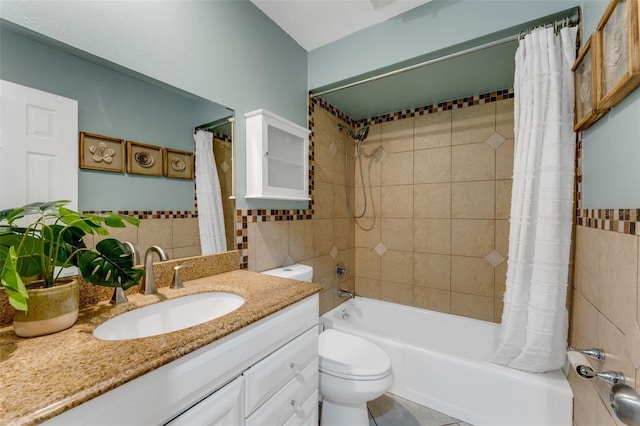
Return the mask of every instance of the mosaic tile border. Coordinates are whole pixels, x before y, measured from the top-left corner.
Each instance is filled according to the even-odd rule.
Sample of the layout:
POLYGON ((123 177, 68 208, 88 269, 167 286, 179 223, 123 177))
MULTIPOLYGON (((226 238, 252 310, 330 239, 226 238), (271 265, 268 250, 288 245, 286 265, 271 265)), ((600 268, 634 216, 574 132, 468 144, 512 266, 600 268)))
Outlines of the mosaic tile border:
POLYGON ((576 202, 575 225, 632 235, 636 235, 640 236, 640 209, 584 209, 582 206, 582 146, 581 133, 579 133, 577 138, 576 151, 576 202))
POLYGON ((354 127, 360 127, 366 125, 378 124, 428 114, 452 110, 494 102, 510 99, 514 98, 514 89, 510 88, 463 98, 419 107, 412 110, 411 109, 389 113, 361 120, 353 121, 354 127))
POLYGON ((198 214, 197 210, 193 211, 159 211, 137 210, 123 210, 112 212, 114 211, 92 211, 89 210, 81 212, 85 214, 96 214, 115 213, 134 217, 138 219, 169 219, 192 218, 197 218, 198 214))

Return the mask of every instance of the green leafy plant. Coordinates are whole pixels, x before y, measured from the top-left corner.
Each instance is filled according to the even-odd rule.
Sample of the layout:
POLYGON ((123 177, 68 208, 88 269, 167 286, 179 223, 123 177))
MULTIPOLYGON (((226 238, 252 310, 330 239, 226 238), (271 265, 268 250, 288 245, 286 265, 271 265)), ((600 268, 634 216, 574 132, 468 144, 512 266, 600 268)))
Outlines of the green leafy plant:
POLYGON ((132 256, 126 247, 118 240, 110 238, 100 241, 94 249, 87 248, 82 237, 86 235, 108 236, 107 227, 125 227, 127 222, 138 227, 139 220, 132 217, 111 213, 101 214, 82 214, 64 207, 70 201, 60 201, 32 203, 22 207, 0 211, 0 281, 7 293, 10 304, 16 310, 27 311, 28 294, 22 278, 38 276, 42 279, 44 287, 52 287, 60 277, 63 268, 74 266, 78 267, 85 281, 97 285, 127 289, 137 284, 144 272, 134 268, 132 256))

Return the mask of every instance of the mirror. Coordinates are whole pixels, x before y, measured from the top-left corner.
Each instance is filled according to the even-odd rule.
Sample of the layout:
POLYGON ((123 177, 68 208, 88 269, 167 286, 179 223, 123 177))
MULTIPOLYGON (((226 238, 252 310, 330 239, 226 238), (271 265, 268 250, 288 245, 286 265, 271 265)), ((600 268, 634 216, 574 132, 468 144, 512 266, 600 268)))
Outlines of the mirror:
MULTIPOLYGON (((78 101, 78 131, 182 151, 194 152, 194 129, 204 126, 214 134, 214 153, 221 186, 228 248, 233 249, 235 245, 234 229, 235 203, 232 197, 232 145, 234 112, 225 106, 163 83, 44 37, 0 19, 0 76, 5 80, 78 101)), ((200 254, 198 222, 194 180, 81 168, 78 177, 78 209, 82 211, 118 211, 140 218, 142 222, 140 228, 114 229, 111 235, 116 238, 133 242, 143 252, 154 244, 167 249, 171 259, 200 254)))

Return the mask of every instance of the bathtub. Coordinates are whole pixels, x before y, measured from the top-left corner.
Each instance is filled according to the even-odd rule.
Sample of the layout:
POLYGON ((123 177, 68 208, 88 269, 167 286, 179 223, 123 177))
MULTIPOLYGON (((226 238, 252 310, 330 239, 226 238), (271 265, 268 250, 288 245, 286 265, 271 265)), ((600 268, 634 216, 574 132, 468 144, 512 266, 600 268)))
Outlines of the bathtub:
POLYGON ((385 350, 391 356, 395 380, 390 392, 401 397, 431 408, 474 425, 537 426, 572 425, 572 392, 564 374, 560 370, 542 374, 529 373, 496 365, 483 360, 493 353, 498 341, 499 324, 360 297, 356 297, 321 316, 322 325, 369 339, 385 350))

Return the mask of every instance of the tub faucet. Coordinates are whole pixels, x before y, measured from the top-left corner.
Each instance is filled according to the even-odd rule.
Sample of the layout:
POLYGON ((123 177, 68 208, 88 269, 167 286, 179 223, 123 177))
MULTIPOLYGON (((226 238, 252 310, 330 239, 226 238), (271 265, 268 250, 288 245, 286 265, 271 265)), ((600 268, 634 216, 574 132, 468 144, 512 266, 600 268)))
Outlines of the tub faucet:
POLYGON ((351 292, 344 290, 339 289, 338 291, 337 289, 337 295, 340 297, 348 297, 351 299, 355 298, 354 297, 354 294, 351 292))
POLYGON ((151 246, 146 251, 144 260, 145 264, 145 274, 139 288, 139 292, 145 295, 157 294, 157 289, 153 272, 153 254, 157 253, 161 261, 168 260, 168 256, 162 248, 158 246, 151 246))

